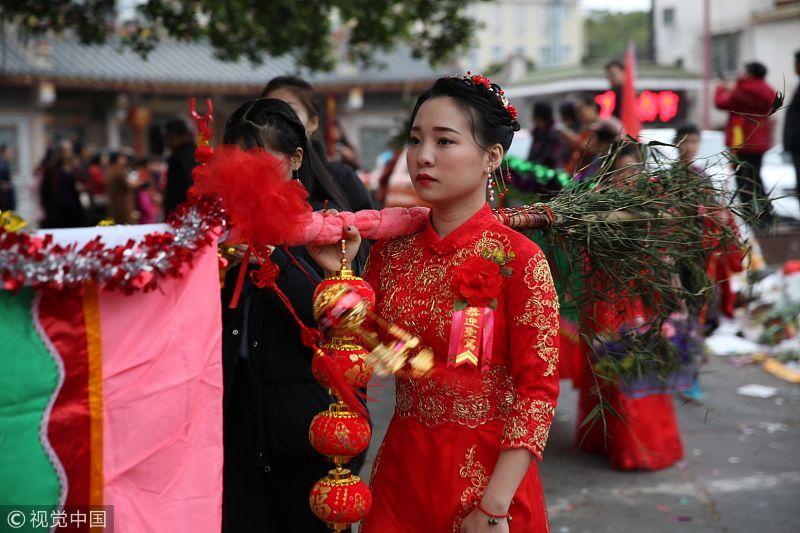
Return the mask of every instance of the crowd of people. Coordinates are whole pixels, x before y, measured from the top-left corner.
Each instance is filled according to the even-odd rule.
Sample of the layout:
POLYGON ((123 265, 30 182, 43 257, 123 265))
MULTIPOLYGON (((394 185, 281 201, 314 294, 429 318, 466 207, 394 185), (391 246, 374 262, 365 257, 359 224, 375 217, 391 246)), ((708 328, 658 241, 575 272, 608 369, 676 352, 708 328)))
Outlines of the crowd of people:
POLYGON ((192 183, 192 170, 195 164, 193 135, 184 121, 176 119, 167 123, 164 131, 169 154, 166 159, 161 155, 139 156, 130 149, 99 150, 95 145, 62 140, 49 149, 36 170, 39 186, 39 199, 43 214, 41 228, 62 228, 92 226, 104 221, 117 224, 149 224, 163 221, 172 210, 186 199, 186 192, 192 183))
MULTIPOLYGON (((166 124, 163 131, 169 157, 135 155, 131 149, 99 150, 91 144, 63 140, 48 150, 37 170, 40 186, 40 202, 43 212, 42 227, 49 228, 93 225, 106 218, 120 224, 147 223, 164 220, 167 214, 185 199, 194 162, 192 133, 183 120, 175 119, 166 124)), ((605 65, 606 76, 618 102, 609 117, 601 117, 600 106, 592 95, 563 100, 556 106, 547 101, 535 102, 532 109, 531 144, 527 160, 548 168, 567 172, 580 182, 597 173, 607 155, 624 144, 628 134, 619 118, 622 86, 625 82, 625 69, 620 61, 614 60, 605 65)), ((735 169, 738 194, 743 204, 751 209, 762 227, 770 226, 774 216, 760 173, 764 153, 773 146, 770 115, 776 92, 765 80, 767 71, 763 64, 751 61, 736 80, 721 81, 716 89, 714 102, 717 107, 730 113, 726 130, 726 143, 739 162, 735 169)), ((315 114, 308 120, 300 113, 316 151, 325 159, 331 154, 328 170, 336 176, 352 179, 363 166, 357 150, 335 120, 326 132, 330 152, 317 138, 321 119, 318 101, 305 96, 302 103, 315 114)), ((800 151, 797 140, 800 123, 797 115, 800 104, 796 93, 787 108, 783 136, 784 148, 791 155, 796 171, 800 175, 800 151)), ((9 172, 7 147, 3 146, 0 153, 0 201, 6 210, 16 205, 9 172)), ((388 172, 376 189, 360 199, 358 205, 384 205, 388 172)), ((308 91, 297 78, 282 77, 296 91, 308 91)), ((697 125, 689 122, 677 125, 677 130, 699 131, 697 125)), ((680 146, 686 135, 675 135, 674 142, 680 146)), ((800 76, 800 55, 795 56, 796 68, 800 76)), ((284 85, 276 93, 289 93, 284 85)), ((696 142, 691 150, 696 155, 699 148, 696 142)), ((293 107, 298 110, 299 102, 294 100, 293 107)))
MULTIPOLYGON (((736 80, 720 80, 715 90, 714 103, 719 110, 728 112, 729 116, 725 129, 725 143, 731 153, 736 181, 736 192, 744 209, 753 218, 757 229, 769 228, 775 221, 775 215, 761 176, 761 169, 764 155, 778 141, 773 137, 771 116, 778 108, 778 92, 766 81, 767 69, 762 63, 754 61, 746 64, 736 80)), ((628 133, 619 119, 621 105, 616 105, 610 117, 601 118, 599 104, 589 95, 561 102, 557 115, 551 102, 543 101, 534 103, 532 114, 532 142, 527 160, 549 168, 567 171, 578 182, 596 174, 609 154, 614 154, 625 144, 628 133)), ((800 190, 800 93, 798 89, 787 107, 783 131, 783 147, 793 160, 797 182, 796 190, 800 190)), ((679 147, 680 155, 675 164, 689 167, 701 176, 705 171, 697 161, 701 132, 697 124, 685 122, 677 126, 673 143, 679 147)), ((611 88, 617 96, 616 101, 621 102, 621 88, 625 82, 625 72, 622 62, 615 60, 608 63, 605 68, 611 88)), ((800 50, 795 55, 795 70, 800 77, 800 50)))
MULTIPOLYGON (((352 230, 345 232, 349 260, 376 290, 378 314, 416 335, 433 352, 437 365, 446 366, 453 311, 451 288, 457 286, 456 266, 484 256, 486 246, 499 261, 514 261, 515 268, 498 275, 500 289, 494 295, 494 351, 490 369, 477 380, 459 382, 446 372, 433 386, 409 375, 397 379, 398 407, 372 471, 373 507, 361 531, 486 531, 509 531, 509 520, 524 531, 548 531, 547 514, 535 459, 541 458, 558 396, 560 364, 558 357, 558 300, 546 257, 533 241, 496 221, 485 199, 520 123, 498 86, 481 77, 442 77, 418 99, 411 118, 406 160, 417 194, 432 210, 423 231, 384 242, 367 243, 352 230)), ((331 465, 311 447, 306 433, 313 417, 334 400, 311 374, 312 352, 302 343, 301 332, 279 298, 245 277, 236 308, 227 308, 240 270, 257 268, 237 252, 233 254, 223 293, 224 444, 223 531, 327 531, 307 506, 309 490, 331 465)), ((44 228, 85 227, 108 218, 121 225, 160 222, 185 199, 195 161, 193 136, 185 123, 177 119, 164 126, 168 157, 137 157, 128 150, 100 151, 93 146, 62 141, 51 149, 38 168, 44 228)), ((226 122, 223 143, 268 151, 289 161, 286 178, 302 182, 315 209, 357 211, 374 207, 373 199, 355 172, 359 157, 340 133, 333 162, 313 136, 320 126, 319 100, 308 82, 288 75, 271 80, 258 97, 241 105, 226 122)), ((614 170, 635 172, 642 163, 639 147, 625 140, 625 128, 617 117, 600 118, 600 106, 589 96, 562 103, 556 111, 547 101, 534 104, 530 162, 566 171, 578 182, 595 178, 609 153, 614 153, 614 170)), ((623 420, 607 428, 611 449, 605 448, 606 436, 586 435, 586 450, 608 452, 616 469, 656 469, 674 464, 683 454, 672 398, 666 393, 631 399, 609 384, 608 399, 623 420)), ((758 173, 762 154, 771 144, 767 117, 774 99, 763 65, 751 62, 735 85, 722 84, 716 93, 716 106, 731 111, 727 141, 742 163, 737 168, 740 198, 748 204, 767 203, 763 217, 771 216, 758 173), (741 120, 742 112, 756 118, 741 120)), ((339 245, 331 247, 273 249, 270 259, 281 268, 276 282, 303 321, 313 325, 312 296, 319 280, 340 266, 339 245)), ((675 130, 680 164, 703 179, 703 169, 694 166, 702 133, 696 125, 685 124, 675 130)), ((597 404, 596 384, 579 383, 583 416, 597 404)), ((0 162, 0 202, 13 206, 5 168, 0 162)), ((610 62, 606 68, 613 88, 620 88, 624 72, 619 62, 610 62)), ((358 472, 364 460, 359 456, 350 466, 358 472)))

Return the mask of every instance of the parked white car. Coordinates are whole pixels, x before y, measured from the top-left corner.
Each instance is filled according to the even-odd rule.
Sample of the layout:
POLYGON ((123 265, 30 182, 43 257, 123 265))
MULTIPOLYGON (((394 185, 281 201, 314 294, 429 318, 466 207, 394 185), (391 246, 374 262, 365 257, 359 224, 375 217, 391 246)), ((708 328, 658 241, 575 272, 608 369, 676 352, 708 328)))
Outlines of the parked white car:
POLYGON ((789 158, 789 154, 783 151, 783 144, 778 144, 765 153, 762 164, 761 175, 765 187, 773 199, 773 208, 778 216, 796 219, 800 219, 800 203, 797 198, 788 194, 798 194, 796 187, 795 169, 789 158))
MULTIPOLYGON (((794 168, 783 150, 782 143, 774 146, 764 154, 761 171, 761 175, 764 186, 771 199, 774 211, 779 217, 800 219, 800 204, 795 196, 791 196, 796 186, 794 168)), ((730 159, 724 141, 724 132, 704 129, 701 133, 701 140, 697 161, 708 169, 708 174, 722 181, 728 191, 736 191, 736 184, 732 169, 728 163, 730 159)), ((653 140, 670 144, 674 142, 675 130, 670 128, 662 129, 643 129, 640 134, 640 141, 645 142, 653 140)), ((661 146, 657 149, 669 159, 675 159, 678 151, 674 148, 661 146)))

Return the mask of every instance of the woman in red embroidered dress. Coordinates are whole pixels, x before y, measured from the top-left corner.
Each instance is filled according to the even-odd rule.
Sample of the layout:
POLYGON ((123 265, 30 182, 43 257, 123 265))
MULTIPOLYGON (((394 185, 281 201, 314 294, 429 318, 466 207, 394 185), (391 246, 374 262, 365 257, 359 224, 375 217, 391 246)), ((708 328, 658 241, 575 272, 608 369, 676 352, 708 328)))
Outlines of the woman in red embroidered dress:
MULTIPOLYGON (((375 462, 372 475, 373 505, 361 528, 364 533, 411 532, 546 532, 549 528, 536 460, 541 458, 558 396, 558 304, 547 261, 536 243, 497 222, 485 198, 518 125, 514 108, 508 105, 499 87, 479 76, 441 79, 418 100, 412 119, 407 161, 418 195, 433 206, 428 225, 421 232, 375 244, 365 277, 376 291, 378 315, 419 337, 423 346, 433 351, 435 368, 427 379, 398 375, 396 410, 375 462)), ((336 269, 336 247, 329 247, 314 257, 336 269)))

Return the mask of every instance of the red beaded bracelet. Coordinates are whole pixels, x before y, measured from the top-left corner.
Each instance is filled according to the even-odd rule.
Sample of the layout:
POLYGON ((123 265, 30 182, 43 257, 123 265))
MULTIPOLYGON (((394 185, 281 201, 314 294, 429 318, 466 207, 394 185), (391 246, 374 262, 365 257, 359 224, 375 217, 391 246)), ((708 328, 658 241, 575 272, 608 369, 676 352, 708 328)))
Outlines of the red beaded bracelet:
POLYGON ((491 525, 498 525, 498 519, 505 519, 510 522, 512 519, 510 513, 500 514, 494 514, 487 511, 482 507, 479 502, 477 509, 482 513, 489 517, 488 522, 491 525))

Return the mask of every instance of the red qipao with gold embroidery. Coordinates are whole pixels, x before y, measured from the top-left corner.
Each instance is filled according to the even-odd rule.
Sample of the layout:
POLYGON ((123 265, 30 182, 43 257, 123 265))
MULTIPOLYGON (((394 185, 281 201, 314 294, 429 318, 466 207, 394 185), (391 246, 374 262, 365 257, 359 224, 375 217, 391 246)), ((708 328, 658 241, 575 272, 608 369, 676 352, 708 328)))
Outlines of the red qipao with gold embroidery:
MULTIPOLYGON (((526 447, 540 460, 558 398, 558 303, 546 257, 534 242, 497 222, 487 204, 463 225, 441 239, 429 224, 420 232, 375 244, 365 276, 377 293, 377 312, 384 318, 418 336, 424 346, 433 349, 437 370, 446 366, 455 299, 451 283, 454 271, 468 259, 481 256, 485 250, 514 258, 508 261, 494 312, 494 328, 491 366, 484 373, 469 364, 433 374, 428 378, 397 377, 396 410, 375 461, 372 474, 373 506, 362 527, 364 533, 408 532, 458 532, 462 519, 476 507, 487 485, 501 450, 526 447)), ((533 461, 520 485, 510 509, 510 531, 532 533, 549 531, 537 461, 533 461)))

